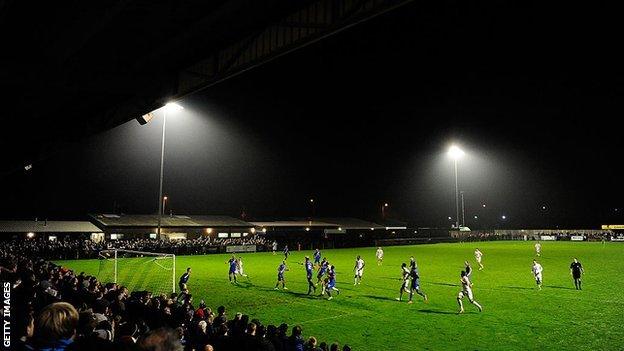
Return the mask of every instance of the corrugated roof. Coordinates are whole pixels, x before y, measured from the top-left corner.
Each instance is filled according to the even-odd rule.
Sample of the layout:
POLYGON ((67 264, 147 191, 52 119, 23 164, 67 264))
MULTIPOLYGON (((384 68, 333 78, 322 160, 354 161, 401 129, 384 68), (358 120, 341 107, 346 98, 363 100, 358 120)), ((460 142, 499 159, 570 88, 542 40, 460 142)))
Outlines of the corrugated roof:
POLYGON ((346 230, 362 230, 366 229, 370 230, 372 228, 376 230, 385 229, 385 227, 381 225, 376 223, 355 218, 347 217, 340 217, 326 218, 324 217, 319 219, 323 221, 337 224, 341 229, 346 230))
POLYGON ((340 226, 334 223, 329 223, 317 221, 291 220, 285 221, 275 221, 253 222, 250 223, 254 225, 260 227, 336 227, 340 226))
POLYGON ((101 230, 90 222, 84 221, 5 221, 0 221, 0 232, 9 233, 26 233, 30 232, 39 233, 90 233, 101 232, 101 230))
MULTIPOLYGON (((195 215, 173 215, 175 216, 163 215, 161 223, 161 227, 253 227, 253 224, 229 216, 195 215)), ((100 227, 156 227, 158 223, 158 215, 119 215, 97 214, 90 214, 100 227)))

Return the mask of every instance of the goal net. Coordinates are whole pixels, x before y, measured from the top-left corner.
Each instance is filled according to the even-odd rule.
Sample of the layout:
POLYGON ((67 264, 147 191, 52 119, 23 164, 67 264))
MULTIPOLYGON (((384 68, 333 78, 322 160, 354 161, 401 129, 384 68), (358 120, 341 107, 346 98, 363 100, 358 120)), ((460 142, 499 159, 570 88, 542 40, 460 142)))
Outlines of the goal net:
POLYGON ((103 283, 110 282, 114 282, 126 287, 131 291, 135 291, 148 290, 155 294, 167 294, 175 291, 176 287, 175 280, 175 255, 170 254, 156 253, 117 249, 111 250, 104 250, 99 253, 99 265, 98 280, 103 283))

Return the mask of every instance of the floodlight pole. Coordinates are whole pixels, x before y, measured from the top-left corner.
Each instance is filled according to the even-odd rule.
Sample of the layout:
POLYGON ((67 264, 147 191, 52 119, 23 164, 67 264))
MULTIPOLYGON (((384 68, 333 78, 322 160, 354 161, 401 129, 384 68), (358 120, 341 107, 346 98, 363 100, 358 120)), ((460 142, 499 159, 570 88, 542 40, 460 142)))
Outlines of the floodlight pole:
POLYGON ((457 157, 454 157, 454 164, 455 184, 455 192, 456 212, 456 229, 459 229, 459 200, 458 179, 457 157))
POLYGON ((464 197, 464 191, 462 191, 460 192, 461 198, 461 202, 462 220, 462 226, 464 227, 466 226, 465 221, 465 214, 464 197))
POLYGON ((167 113, 167 109, 165 106, 164 110, 164 114, 162 130, 161 148, 160 167, 159 189, 158 204, 158 215, 157 234, 157 238, 161 240, 161 227, 163 207, 163 184, 164 162, 165 142, 167 113))

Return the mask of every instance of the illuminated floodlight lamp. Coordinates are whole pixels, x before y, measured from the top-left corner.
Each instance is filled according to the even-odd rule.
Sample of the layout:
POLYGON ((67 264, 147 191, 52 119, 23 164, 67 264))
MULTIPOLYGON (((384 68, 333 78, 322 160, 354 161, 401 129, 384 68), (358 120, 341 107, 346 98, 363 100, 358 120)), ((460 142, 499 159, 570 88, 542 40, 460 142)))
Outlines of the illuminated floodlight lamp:
POLYGON ((465 154, 463 150, 461 150, 458 146, 454 145, 452 145, 449 149, 448 154, 451 158, 455 159, 459 159, 460 158, 465 154))
POLYGON ((170 102, 165 105, 165 109, 168 111, 177 111, 185 109, 180 105, 174 102, 170 102))
POLYGON ((31 239, 35 237, 35 233, 34 232, 30 232, 28 233, 27 234, 27 238, 31 239))

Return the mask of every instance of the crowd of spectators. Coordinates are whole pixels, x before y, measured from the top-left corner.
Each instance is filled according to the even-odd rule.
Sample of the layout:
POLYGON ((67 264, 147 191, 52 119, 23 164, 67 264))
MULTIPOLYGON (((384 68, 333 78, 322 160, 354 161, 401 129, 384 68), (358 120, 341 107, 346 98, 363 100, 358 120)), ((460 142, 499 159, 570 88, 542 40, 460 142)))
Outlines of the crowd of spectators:
POLYGON ((491 230, 487 231, 483 230, 475 230, 466 232, 456 231, 452 232, 451 236, 457 238, 463 241, 500 240, 539 240, 543 236, 550 236, 555 237, 556 240, 571 240, 572 237, 583 237, 583 240, 590 240, 594 241, 601 240, 609 240, 617 235, 610 231, 572 231, 568 230, 560 231, 536 231, 506 230, 491 230))
MULTIPOLYGON (((157 351, 222 350, 339 351, 339 344, 318 343, 315 337, 304 339, 301 326, 276 325, 265 325, 256 319, 237 312, 232 318, 224 306, 219 306, 215 312, 202 301, 196 304, 192 295, 186 290, 178 294, 156 296, 147 291, 131 291, 117 284, 100 282, 96 277, 72 271, 40 258, 13 253, 6 249, 7 242, 0 244, 3 253, 0 259, 0 280, 11 283, 12 328, 11 332, 12 350, 87 350, 91 351, 108 350, 152 350, 157 351)), ((351 350, 345 344, 341 350, 351 350)), ((29 242, 29 246, 42 241, 29 242)))
POLYGON ((202 237, 194 239, 165 240, 137 238, 129 239, 110 240, 99 243, 88 239, 72 239, 68 238, 56 240, 47 240, 43 238, 4 241, 0 242, 0 253, 4 256, 10 254, 20 255, 28 257, 38 257, 46 259, 72 259, 97 258, 100 251, 111 249, 121 249, 181 255, 191 255, 213 253, 218 252, 217 248, 233 245, 255 245, 259 248, 265 249, 268 244, 263 236, 255 235, 250 237, 236 238, 218 238, 202 237))
POLYGON ((193 239, 166 240, 150 239, 129 239, 111 240, 107 241, 102 245, 102 249, 121 249, 162 253, 167 253, 179 255, 190 255, 203 254, 215 252, 213 248, 222 247, 233 245, 253 245, 264 248, 266 244, 265 236, 255 235, 253 236, 238 238, 221 238, 201 237, 193 239))

